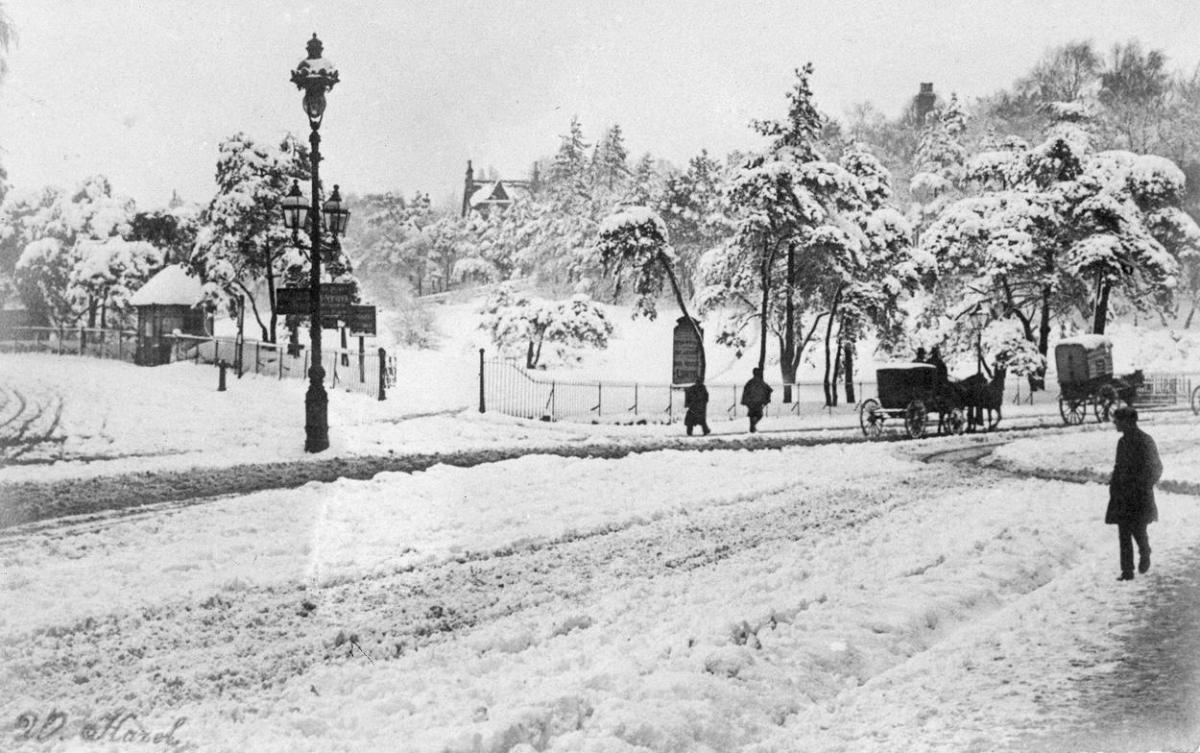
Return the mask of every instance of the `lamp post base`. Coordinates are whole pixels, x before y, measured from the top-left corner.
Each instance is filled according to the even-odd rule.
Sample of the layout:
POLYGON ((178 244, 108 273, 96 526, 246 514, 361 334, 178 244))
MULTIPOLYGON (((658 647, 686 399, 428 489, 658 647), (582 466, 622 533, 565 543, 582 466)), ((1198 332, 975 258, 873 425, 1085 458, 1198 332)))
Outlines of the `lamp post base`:
POLYGON ((324 370, 318 367, 310 370, 310 383, 305 398, 306 423, 305 428, 306 434, 305 451, 313 453, 320 452, 329 447, 328 423, 327 407, 328 403, 327 394, 323 386, 324 370))

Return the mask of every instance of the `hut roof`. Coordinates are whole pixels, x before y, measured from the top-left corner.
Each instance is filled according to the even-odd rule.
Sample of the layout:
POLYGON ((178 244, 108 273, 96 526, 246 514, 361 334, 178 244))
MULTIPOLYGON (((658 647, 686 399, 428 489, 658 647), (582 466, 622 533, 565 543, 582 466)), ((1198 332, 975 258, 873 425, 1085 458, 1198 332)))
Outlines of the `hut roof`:
POLYGON ((158 272, 130 297, 130 303, 135 306, 156 305, 194 305, 202 300, 202 284, 199 277, 191 275, 183 265, 171 265, 158 272))

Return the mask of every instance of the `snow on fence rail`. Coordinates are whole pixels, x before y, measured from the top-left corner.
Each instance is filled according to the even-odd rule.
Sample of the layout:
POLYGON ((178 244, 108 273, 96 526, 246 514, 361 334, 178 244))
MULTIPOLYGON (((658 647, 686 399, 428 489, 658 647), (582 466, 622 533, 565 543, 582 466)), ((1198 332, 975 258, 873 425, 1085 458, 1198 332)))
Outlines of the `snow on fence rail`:
MULTIPOLYGON (((269 377, 306 379, 310 362, 309 351, 302 345, 279 344, 225 337, 206 337, 186 335, 170 335, 162 338, 166 352, 162 362, 186 362, 214 365, 224 361, 236 376, 251 373, 269 377)), ((15 352, 37 352, 64 355, 81 355, 138 363, 139 345, 145 346, 148 339, 139 337, 136 331, 90 328, 15 327, 0 342, 0 347, 15 352)), ((349 349, 323 347, 322 357, 327 387, 365 393, 382 401, 396 382, 395 359, 382 348, 357 351, 349 349)))

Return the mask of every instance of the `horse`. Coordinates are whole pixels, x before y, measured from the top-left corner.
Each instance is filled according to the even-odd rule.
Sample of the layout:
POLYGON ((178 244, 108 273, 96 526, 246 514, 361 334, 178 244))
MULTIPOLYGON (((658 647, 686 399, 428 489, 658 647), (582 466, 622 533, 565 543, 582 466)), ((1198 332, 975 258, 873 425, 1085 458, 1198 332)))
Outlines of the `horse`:
POLYGON ((1135 399, 1138 389, 1145 385, 1145 379, 1143 371, 1140 368, 1130 373, 1123 375, 1114 380, 1113 385, 1116 389, 1118 398, 1126 404, 1131 404, 1135 399))
POLYGON ((962 396, 964 406, 968 408, 968 431, 974 431, 978 426, 988 431, 996 428, 1002 418, 1002 408, 1007 366, 997 361, 993 369, 993 374, 990 380, 980 372, 956 383, 962 396), (983 424, 983 410, 987 410, 987 423, 983 424), (994 411, 995 419, 991 418, 994 411))

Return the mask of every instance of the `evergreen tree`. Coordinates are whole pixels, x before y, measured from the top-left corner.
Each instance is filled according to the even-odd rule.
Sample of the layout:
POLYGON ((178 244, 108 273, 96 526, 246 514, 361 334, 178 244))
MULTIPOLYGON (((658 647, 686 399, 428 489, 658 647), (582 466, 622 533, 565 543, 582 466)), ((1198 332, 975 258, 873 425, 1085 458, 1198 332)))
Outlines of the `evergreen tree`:
POLYGON ((665 180, 661 194, 655 203, 659 214, 667 226, 677 258, 680 283, 689 299, 695 292, 695 278, 700 257, 710 249, 724 242, 728 237, 730 228, 723 211, 722 198, 724 179, 722 166, 704 151, 689 161, 687 170, 683 173, 670 176, 665 180))
POLYGON ((573 117, 569 126, 568 133, 560 136, 560 144, 551 164, 547 178, 550 190, 557 205, 563 208, 576 206, 581 202, 586 202, 590 197, 588 174, 589 163, 586 155, 589 145, 584 141, 582 127, 577 117, 573 117))
POLYGON ((615 124, 606 133, 601 142, 597 144, 593 155, 592 170, 596 186, 610 192, 619 192, 622 184, 631 174, 628 164, 628 155, 620 125, 615 124))

